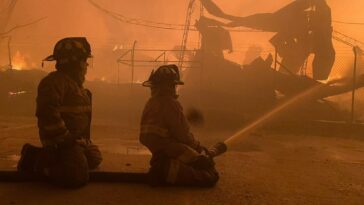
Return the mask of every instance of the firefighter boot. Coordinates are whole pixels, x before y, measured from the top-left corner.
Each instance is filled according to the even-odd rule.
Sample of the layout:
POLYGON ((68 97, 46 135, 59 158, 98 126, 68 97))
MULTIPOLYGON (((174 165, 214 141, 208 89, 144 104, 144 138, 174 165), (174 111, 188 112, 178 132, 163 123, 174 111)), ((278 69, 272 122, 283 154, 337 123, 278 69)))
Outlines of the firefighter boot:
POLYGON ((148 183, 148 184, 152 186, 153 187, 166 185, 166 178, 170 161, 168 158, 163 156, 157 160, 153 160, 153 163, 152 163, 148 173, 148 179, 147 177, 148 183))
POLYGON ((37 162, 38 161, 42 151, 42 148, 36 147, 28 143, 26 143, 23 147, 21 151, 21 157, 18 163, 17 168, 18 171, 24 173, 34 173, 37 162))

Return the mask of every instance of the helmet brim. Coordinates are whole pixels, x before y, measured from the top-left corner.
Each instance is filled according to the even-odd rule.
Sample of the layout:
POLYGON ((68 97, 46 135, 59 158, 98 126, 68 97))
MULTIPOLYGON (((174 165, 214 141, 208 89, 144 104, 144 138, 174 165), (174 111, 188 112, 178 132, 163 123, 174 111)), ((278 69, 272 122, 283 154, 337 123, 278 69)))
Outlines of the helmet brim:
POLYGON ((55 55, 51 55, 42 60, 45 61, 55 61, 56 60, 54 56, 55 55))
MULTIPOLYGON (((49 56, 42 60, 45 61, 56 61, 57 60, 54 55, 51 55, 49 56)), ((88 55, 87 58, 93 58, 93 56, 92 55, 88 55)))
POLYGON ((146 81, 142 83, 142 86, 147 87, 152 87, 152 85, 151 81, 146 81))
MULTIPOLYGON (((148 80, 148 81, 143 82, 142 85, 142 86, 147 87, 151 87, 161 85, 163 84, 159 84, 153 83, 154 82, 148 80)), ((184 82, 180 81, 176 81, 171 84, 175 85, 184 85, 184 82)))

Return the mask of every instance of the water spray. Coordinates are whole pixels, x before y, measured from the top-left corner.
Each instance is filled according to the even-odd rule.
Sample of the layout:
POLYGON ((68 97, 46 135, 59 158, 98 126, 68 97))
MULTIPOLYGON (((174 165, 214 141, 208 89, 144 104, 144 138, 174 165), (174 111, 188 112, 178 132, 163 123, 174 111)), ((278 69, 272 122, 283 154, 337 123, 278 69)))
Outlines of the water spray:
MULTIPOLYGON (((321 84, 314 86, 298 94, 280 105, 245 127, 231 136, 223 142, 220 142, 216 144, 208 149, 204 151, 212 158, 219 156, 227 151, 229 145, 231 145, 235 140, 243 138, 249 136, 250 133, 267 122, 268 121, 284 110, 293 105, 296 103, 300 102, 306 98, 313 94, 319 90, 324 86, 326 86, 324 84, 321 84)), ((198 116, 202 116, 202 115, 198 110, 198 116)))
POLYGON ((311 94, 317 91, 323 87, 325 85, 319 85, 315 86, 308 89, 304 91, 275 108, 247 126, 242 129, 224 141, 224 142, 227 146, 232 144, 235 140, 243 138, 248 136, 252 131, 256 129, 260 126, 264 124, 269 120, 278 114, 285 109, 295 104, 296 103, 301 101, 308 97, 311 94))

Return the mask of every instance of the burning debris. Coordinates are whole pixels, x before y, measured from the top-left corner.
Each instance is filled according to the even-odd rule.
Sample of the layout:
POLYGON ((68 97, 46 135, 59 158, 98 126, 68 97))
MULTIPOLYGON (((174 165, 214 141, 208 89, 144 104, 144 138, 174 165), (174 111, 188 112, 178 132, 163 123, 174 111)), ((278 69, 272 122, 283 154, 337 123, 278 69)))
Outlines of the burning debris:
MULTIPOLYGON (((218 168, 229 167, 220 176, 215 168, 215 158, 225 152, 234 144, 274 118, 287 130, 295 129, 281 121, 297 120, 300 127, 307 129, 305 121, 330 120, 343 121, 348 119, 343 112, 335 108, 328 98, 340 94, 352 91, 354 96, 355 89, 364 87, 364 74, 360 72, 351 79, 328 79, 335 60, 335 51, 332 44, 331 11, 324 0, 297 0, 274 13, 237 17, 226 14, 210 0, 201 0, 209 14, 209 18, 202 15, 196 23, 194 31, 200 32, 201 40, 198 50, 187 50, 187 42, 194 0, 190 0, 186 23, 178 27, 184 27, 183 44, 171 50, 149 49, 136 49, 136 40, 131 48, 114 42, 102 50, 122 57, 118 58, 118 76, 106 72, 93 81, 84 82, 88 63, 85 58, 91 57, 91 47, 85 38, 65 38, 55 45, 53 54, 47 60, 55 60, 56 70, 43 78, 46 73, 34 70, 26 70, 31 66, 26 54, 17 50, 11 59, 10 69, 0 73, 0 112, 13 114, 25 108, 33 115, 36 89, 39 81, 37 100, 37 111, 39 134, 41 138, 42 148, 24 144, 17 169, 21 172, 51 178, 59 184, 68 187, 84 186, 88 180, 150 183, 154 185, 179 185, 212 186, 229 171, 234 170, 241 160, 240 148, 232 147, 234 151, 223 158, 224 162, 218 168), (127 120, 130 126, 141 118, 139 134, 140 143, 148 147, 149 151, 133 145, 137 141, 127 138, 130 145, 114 147, 117 151, 112 152, 120 161, 119 154, 135 155, 146 154, 152 158, 150 171, 143 173, 104 172, 99 170, 90 173, 89 169, 97 168, 102 160, 101 151, 107 153, 111 150, 99 149, 91 141, 91 117, 112 119, 119 126, 127 120), (276 58, 271 54, 263 58, 263 49, 257 43, 253 43, 246 53, 243 65, 227 60, 225 55, 234 51, 230 27, 243 26, 276 33, 270 42, 276 49, 276 58), (223 132, 243 123, 243 128, 234 134, 224 136, 224 141, 209 148, 195 138, 189 130, 189 125, 200 128, 206 124, 215 129, 223 128, 223 132), (137 68, 160 67, 152 71, 147 81, 135 74, 148 73, 137 68), (310 55, 314 57, 312 64, 312 75, 306 75, 305 69, 310 55), (120 64, 127 70, 126 83, 120 83, 120 64), (177 85, 183 85, 185 81, 186 87, 181 89, 181 98, 177 98, 177 85), (231 22, 226 24, 212 19, 219 16, 231 22), (184 113, 179 99, 191 108, 184 113), (64 158, 63 153, 70 150, 75 152, 64 158), (142 91, 140 85, 150 87, 149 91, 142 91), (147 102, 144 111, 141 110, 141 102, 147 102), (63 170, 59 176, 52 170, 63 170), (89 90, 84 89, 84 85, 92 90, 93 96, 89 90), (147 92, 152 97, 147 101, 147 92), (73 165, 68 169, 68 162, 73 165), (184 75, 182 80, 179 72, 184 75)), ((253 153, 243 157, 256 157, 260 162, 268 158, 271 165, 275 166, 283 160, 289 159, 283 168, 288 168, 295 172, 289 161, 297 163, 296 159, 272 157, 262 153, 265 148, 261 149, 255 145, 249 147, 253 153)), ((280 140, 279 153, 286 156, 283 147, 294 147, 294 153, 303 153, 301 163, 313 163, 321 167, 326 164, 332 170, 333 160, 328 163, 328 153, 318 161, 306 160, 307 152, 280 140)), ((112 144, 124 143, 119 134, 124 131, 116 131, 108 123, 97 133, 105 139, 109 132, 116 132, 119 140, 112 144)), ((199 133, 211 137, 207 140, 215 140, 216 133, 199 133)), ((0 172, 0 180, 9 180, 9 175, 0 172)), ((131 24, 149 23, 138 19, 132 19, 131 24)), ((263 163, 243 163, 245 170, 247 164, 263 165, 263 163)), ((350 131, 355 124, 345 123, 350 131)), ((121 165, 133 167, 129 161, 121 165)), ((256 179, 266 180, 266 177, 249 177, 256 179)), ((124 135, 135 136, 135 132, 131 132, 124 135)), ((266 140, 261 136, 257 144, 266 140)), ((311 143, 308 150, 314 150, 317 155, 311 143)), ((363 130, 360 124, 358 133, 363 130)), ((279 140, 273 139, 266 144, 279 140)), ((263 168, 259 172, 270 169, 263 168)), ((332 128, 328 125, 325 130, 332 128)))
POLYGON ((30 58, 28 56, 24 55, 19 51, 16 51, 13 57, 12 58, 12 69, 19 70, 28 69, 35 65, 34 64, 34 62, 32 66, 29 62, 28 64, 30 58))
POLYGON ((332 40, 331 11, 325 0, 317 0, 313 1, 307 0, 302 0, 296 1, 286 6, 274 13, 255 14, 247 17, 237 17, 226 14, 210 0, 203 0, 204 6, 212 15, 232 21, 224 26, 233 27, 242 26, 270 32, 275 32, 276 34, 270 41, 275 48, 282 60, 280 69, 288 71, 296 74, 304 65, 310 53, 314 55, 313 68, 313 78, 317 80, 324 80, 328 78, 335 60, 335 51, 333 47, 332 40))
POLYGON ((9 97, 15 97, 21 95, 29 93, 26 91, 19 91, 15 92, 9 91, 8 94, 9 97))
MULTIPOLYGON (((207 11, 213 16, 222 18, 232 21, 227 24, 203 17, 197 22, 196 27, 201 34, 202 38, 201 46, 193 60, 202 62, 204 69, 193 69, 185 76, 187 84, 186 88, 182 90, 183 96, 195 96, 190 98, 185 97, 184 102, 189 105, 202 104, 207 114, 210 110, 219 111, 219 116, 232 116, 249 121, 271 110, 283 100, 288 99, 314 87, 320 86, 309 98, 305 98, 306 106, 301 106, 291 118, 304 120, 337 120, 346 121, 345 114, 338 110, 332 110, 331 102, 320 100, 328 97, 352 91, 354 85, 349 81, 344 81, 340 84, 330 82, 325 84, 316 80, 327 80, 335 60, 335 51, 332 44, 331 14, 329 6, 323 1, 296 1, 271 14, 256 14, 246 17, 237 17, 226 14, 210 0, 203 0, 202 2, 207 11), (224 59, 223 50, 231 50, 232 46, 229 33, 226 27, 241 26, 277 33, 270 41, 283 61, 273 59, 272 54, 265 60, 259 57, 246 65, 240 65, 224 59), (298 75, 306 63, 310 54, 315 55, 312 66, 313 74, 312 78, 306 75, 298 75), (281 68, 273 69, 273 61, 281 68), (215 100, 218 95, 219 100, 215 100)), ((357 80, 355 88, 364 87, 364 82, 361 75, 357 80)))

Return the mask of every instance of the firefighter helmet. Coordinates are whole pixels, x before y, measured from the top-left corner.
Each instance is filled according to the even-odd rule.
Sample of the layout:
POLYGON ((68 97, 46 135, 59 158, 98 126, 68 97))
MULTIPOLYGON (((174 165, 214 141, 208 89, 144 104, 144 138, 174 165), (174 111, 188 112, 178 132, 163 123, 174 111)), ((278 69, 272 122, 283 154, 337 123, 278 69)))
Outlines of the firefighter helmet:
POLYGON ((148 87, 164 85, 181 85, 185 84, 180 80, 180 75, 179 70, 177 66, 173 64, 169 65, 165 65, 161 66, 156 70, 151 72, 149 79, 142 84, 143 86, 148 87))
POLYGON ((54 60, 62 62, 78 61, 86 59, 92 57, 91 53, 91 49, 90 45, 85 37, 70 37, 59 40, 56 44, 53 51, 53 54, 44 59, 43 61, 54 61, 54 60))

